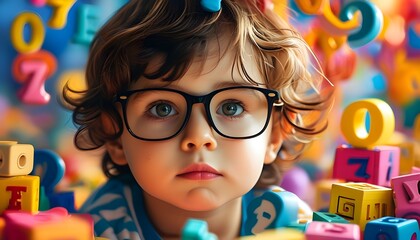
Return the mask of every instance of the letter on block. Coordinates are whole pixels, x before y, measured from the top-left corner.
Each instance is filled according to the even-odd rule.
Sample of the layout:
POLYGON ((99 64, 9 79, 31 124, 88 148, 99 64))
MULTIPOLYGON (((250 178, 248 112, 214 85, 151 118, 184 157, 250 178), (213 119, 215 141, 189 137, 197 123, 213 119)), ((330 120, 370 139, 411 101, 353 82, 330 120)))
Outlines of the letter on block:
POLYGON ((391 184, 394 192, 395 208, 395 216, 408 219, 416 219, 420 223, 420 195, 419 191, 420 181, 420 173, 415 173, 396 177, 391 180, 391 184))
POLYGON ((365 183, 337 183, 332 185, 330 207, 329 212, 340 216, 352 223, 358 224, 360 228, 363 232, 365 226, 368 221, 386 216, 394 216, 394 206, 392 189, 376 185, 365 183))
POLYGON ((314 222, 309 223, 305 233, 307 240, 360 240, 360 229, 358 225, 354 224, 337 223, 323 222, 314 221, 314 222))
POLYGON ((417 221, 413 219, 409 219, 390 217, 384 217, 379 219, 373 220, 367 223, 364 234, 364 239, 373 239, 371 240, 381 239, 404 240, 417 239, 420 235, 419 227, 417 221))
POLYGON ((34 158, 34 149, 32 145, 28 144, 19 144, 14 141, 0 141, 0 176, 9 177, 14 176, 18 176, 27 175, 31 172, 33 168, 34 158))
POLYGON ((364 182, 387 187, 390 187, 390 181, 393 177, 398 176, 399 172, 400 149, 398 147, 390 146, 379 146, 372 149, 365 149, 348 147, 344 145, 336 149, 335 159, 333 169, 333 178, 340 179, 350 182, 364 182))
POLYGON ((4 216, 7 227, 4 232, 5 239, 36 240, 36 239, 51 240, 61 239, 84 240, 93 240, 93 219, 80 215, 69 215, 67 211, 63 208, 53 208, 53 209, 35 214, 19 211, 5 211, 4 216))
POLYGON ((38 211, 39 205, 39 196, 40 180, 38 176, 18 176, 14 177, 0 177, 0 214, 5 210, 22 210, 27 211, 33 213, 38 211))

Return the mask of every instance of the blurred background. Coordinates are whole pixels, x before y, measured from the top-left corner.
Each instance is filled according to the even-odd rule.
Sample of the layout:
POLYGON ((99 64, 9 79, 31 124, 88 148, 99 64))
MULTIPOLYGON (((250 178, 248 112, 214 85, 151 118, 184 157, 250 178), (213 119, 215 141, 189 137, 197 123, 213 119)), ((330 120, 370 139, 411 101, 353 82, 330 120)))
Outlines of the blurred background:
MULTIPOLYGON (((35 149, 51 149, 60 155, 66 164, 65 176, 61 184, 63 188, 82 185, 86 187, 86 194, 104 180, 99 165, 100 151, 86 152, 77 151, 73 145, 73 137, 75 130, 71 120, 71 113, 63 109, 58 102, 62 87, 66 82, 80 89, 84 89, 84 69, 86 62, 89 44, 96 30, 120 7, 124 4, 125 0, 85 0, 63 1, 35 0, 0 0, 0 140, 11 140, 34 145, 35 149), (33 59, 24 67, 23 61, 33 59)), ((334 107, 331 112, 329 130, 306 151, 299 166, 306 171, 311 181, 327 176, 334 159, 335 148, 346 141, 341 136, 339 123, 342 111, 349 103, 365 98, 378 98, 387 102, 394 111, 396 123, 396 132, 390 142, 414 141, 414 132, 420 130, 415 127, 415 118, 420 112, 420 0, 347 0, 311 0, 273 0, 275 11, 286 18, 298 29, 315 52, 326 75, 336 88, 334 107)), ((82 199, 86 195, 80 194, 82 199)), ((270 1, 259 0, 265 3, 270 1)))

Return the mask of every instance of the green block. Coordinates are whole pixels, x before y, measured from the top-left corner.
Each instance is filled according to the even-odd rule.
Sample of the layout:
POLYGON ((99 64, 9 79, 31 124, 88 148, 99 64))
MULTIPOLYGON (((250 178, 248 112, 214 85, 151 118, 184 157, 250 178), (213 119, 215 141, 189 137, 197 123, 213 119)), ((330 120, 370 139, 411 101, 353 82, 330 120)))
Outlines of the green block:
POLYGON ((336 214, 331 213, 327 212, 313 212, 313 221, 317 221, 335 223, 349 223, 349 221, 348 221, 342 217, 336 214))

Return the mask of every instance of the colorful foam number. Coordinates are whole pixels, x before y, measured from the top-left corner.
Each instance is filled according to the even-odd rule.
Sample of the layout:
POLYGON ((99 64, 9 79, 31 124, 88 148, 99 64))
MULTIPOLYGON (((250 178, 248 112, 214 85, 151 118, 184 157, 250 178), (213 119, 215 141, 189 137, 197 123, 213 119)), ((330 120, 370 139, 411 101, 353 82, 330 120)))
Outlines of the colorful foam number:
POLYGON ((359 226, 355 224, 339 223, 338 223, 314 221, 309 223, 308 227, 305 233, 306 240, 357 240, 361 239, 359 226))
POLYGON ((15 59, 13 63, 13 70, 12 70, 15 80, 23 84, 23 86, 17 93, 19 98, 23 103, 30 104, 35 104, 39 105, 48 103, 50 99, 50 95, 45 90, 45 82, 48 78, 54 74, 57 68, 57 61, 55 57, 50 53, 46 51, 41 50, 34 53, 22 55, 18 55, 15 59))
POLYGON ((251 202, 247 208, 247 218, 245 224, 245 235, 251 235, 256 234, 268 229, 273 229, 288 226, 290 223, 297 222, 298 216, 299 204, 298 206, 299 199, 296 195, 290 192, 274 190, 265 192, 262 196, 256 198, 251 202))
POLYGON ((0 176, 7 177, 28 175, 32 171, 34 163, 34 147, 29 144, 20 144, 15 141, 0 141, 0 176))
POLYGON ((353 102, 344 109, 341 119, 341 130, 344 137, 351 146, 362 148, 372 148, 382 144, 388 140, 393 134, 395 127, 395 119, 394 114, 390 106, 385 101, 378 99, 372 98, 370 99, 364 99, 353 102), (366 114, 369 113, 370 118, 370 122, 375 124, 370 124, 369 133, 366 129, 366 114))
POLYGON ((46 76, 48 71, 48 67, 46 63, 42 62, 32 61, 27 61, 22 63, 21 67, 21 71, 29 77, 23 87, 19 90, 17 95, 22 102, 26 104, 35 104, 40 105, 49 103, 51 97, 50 94, 45 91, 45 86, 46 76))
POLYGON ((420 225, 420 195, 419 191, 420 181, 420 173, 413 173, 415 174, 401 175, 403 176, 394 177, 391 182, 392 188, 394 192, 395 208, 395 216, 408 219, 416 219, 420 225))
POLYGON ((418 222, 412 219, 408 219, 392 217, 384 217, 379 219, 373 220, 367 223, 364 234, 364 239, 375 240, 389 239, 396 240, 412 240, 417 239, 420 235, 419 227, 418 222))
POLYGON ((324 0, 323 6, 321 10, 322 14, 319 17, 319 21, 323 29, 324 29, 329 33, 333 35, 340 36, 345 36, 359 28, 360 23, 359 22, 356 16, 346 21, 341 20, 340 18, 335 15, 331 7, 330 2, 329 0, 324 0))
POLYGON ((216 235, 208 231, 208 226, 207 222, 202 220, 196 219, 188 219, 182 230, 182 235, 181 239, 184 240, 214 240, 218 239, 216 235))
POLYGON ((11 29, 11 41, 15 49, 19 52, 23 54, 35 52, 41 48, 44 41, 45 35, 45 30, 40 16, 35 13, 31 12, 23 12, 15 18, 12 24, 11 29), (32 28, 31 34, 32 33, 30 40, 26 43, 24 36, 24 28, 28 24, 32 28))
POLYGON ((391 179, 394 177, 399 175, 400 167, 400 148, 395 146, 378 146, 373 149, 354 148, 346 145, 343 145, 336 148, 335 158, 333 166, 333 178, 348 181, 361 182, 365 182, 377 185, 388 187, 391 185, 391 179))
POLYGON ((36 240, 36 239, 51 240, 62 239, 85 240, 89 240, 93 239, 93 221, 88 215, 69 215, 66 209, 62 208, 54 208, 52 209, 32 214, 20 211, 4 211, 4 216, 6 224, 4 231, 4 235, 5 239, 36 240))
POLYGON ((67 17, 70 10, 74 4, 75 4, 76 0, 46 0, 46 4, 52 7, 53 9, 52 15, 48 22, 48 26, 55 29, 61 29, 65 27, 67 22, 67 17))
POLYGON ((16 176, 14 177, 0 177, 0 214, 5 210, 22 210, 33 213, 38 211, 39 203, 39 191, 40 181, 38 176, 16 176))
POLYGON ((199 0, 201 1, 201 5, 203 9, 209 12, 216 12, 220 10, 221 6, 221 0, 199 0))
POLYGON ((369 1, 359 0, 354 1, 350 1, 341 9, 339 17, 343 21, 348 21, 355 18, 353 14, 357 11, 361 13, 362 22, 360 28, 354 30, 349 34, 347 39, 349 46, 353 48, 357 48, 365 45, 373 40, 378 36, 382 29, 383 25, 383 15, 380 9, 376 5, 369 1))
POLYGON ((97 6, 92 5, 88 4, 81 4, 78 9, 77 15, 77 19, 76 32, 73 41, 77 43, 89 46, 93 39, 96 32, 99 28, 100 24, 99 23, 99 18, 100 12, 97 6))
POLYGON ((393 189, 366 183, 353 183, 337 183, 333 184, 331 192, 331 199, 329 212, 340 216, 352 223, 358 224, 360 228, 363 232, 367 222, 386 216, 394 216, 394 210, 393 193, 393 189))
POLYGON ((34 153, 34 168, 30 175, 40 176, 41 181, 40 185, 44 187, 46 195, 51 194, 54 190, 55 186, 60 182, 64 175, 65 169, 65 165, 63 159, 59 155, 52 151, 47 149, 37 149, 34 153))

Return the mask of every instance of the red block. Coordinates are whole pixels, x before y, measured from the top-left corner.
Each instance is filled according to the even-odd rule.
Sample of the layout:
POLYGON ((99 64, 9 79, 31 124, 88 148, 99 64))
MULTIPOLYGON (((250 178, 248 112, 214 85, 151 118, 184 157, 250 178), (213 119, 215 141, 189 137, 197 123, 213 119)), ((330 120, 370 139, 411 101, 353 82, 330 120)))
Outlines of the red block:
POLYGON ((378 146, 373 149, 353 148, 346 145, 342 145, 336 149, 335 159, 333 169, 333 178, 340 179, 350 182, 364 182, 382 186, 389 187, 391 179, 399 174, 400 148, 393 146, 378 146))

